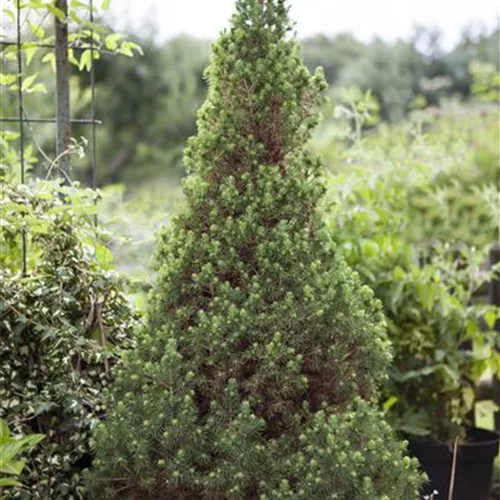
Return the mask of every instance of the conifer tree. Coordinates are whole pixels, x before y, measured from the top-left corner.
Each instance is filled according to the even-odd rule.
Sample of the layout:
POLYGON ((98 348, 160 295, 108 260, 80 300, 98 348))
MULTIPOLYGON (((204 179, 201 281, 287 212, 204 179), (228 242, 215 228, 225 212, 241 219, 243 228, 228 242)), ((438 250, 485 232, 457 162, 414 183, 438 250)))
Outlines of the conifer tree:
POLYGON ((186 147, 185 162, 190 174, 185 184, 186 208, 161 236, 157 253, 158 279, 151 298, 148 325, 139 333, 138 348, 125 355, 112 392, 112 409, 96 434, 96 456, 91 484, 97 498, 197 500, 268 499, 415 500, 420 482, 415 462, 404 456, 405 444, 397 441, 373 402, 391 357, 381 310, 372 293, 339 257, 323 225, 320 202, 324 191, 320 161, 305 148, 318 119, 318 110, 326 84, 320 70, 312 77, 305 67, 293 36, 285 0, 237 0, 232 26, 213 46, 211 65, 207 71, 209 95, 198 116, 198 133, 186 147))

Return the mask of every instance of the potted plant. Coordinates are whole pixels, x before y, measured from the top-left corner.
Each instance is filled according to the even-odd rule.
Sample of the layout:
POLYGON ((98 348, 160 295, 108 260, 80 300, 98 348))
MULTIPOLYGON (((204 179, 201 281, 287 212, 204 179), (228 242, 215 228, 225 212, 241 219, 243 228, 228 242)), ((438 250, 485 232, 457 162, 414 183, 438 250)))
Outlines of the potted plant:
POLYGON ((388 392, 391 396, 387 403, 398 428, 410 437, 410 449, 430 478, 425 494, 437 490, 443 498, 453 489, 453 500, 488 500, 491 489, 494 459, 498 453, 499 435, 489 430, 474 428, 475 389, 481 377, 487 373, 494 376, 498 371, 497 333, 493 330, 499 312, 493 307, 474 303, 474 294, 492 274, 480 269, 484 257, 478 252, 464 248, 458 253, 445 248, 434 248, 433 253, 424 266, 413 265, 408 270, 396 267, 380 295, 386 295, 389 329, 395 352, 395 360, 390 377, 388 392))
POLYGON ((473 415, 476 387, 482 376, 497 374, 499 365, 498 334, 493 330, 499 309, 478 303, 474 295, 492 276, 495 270, 487 272, 482 268, 487 253, 463 245, 459 251, 436 241, 432 249, 423 256, 419 249, 429 245, 412 243, 415 233, 408 203, 412 190, 418 187, 421 192, 432 190, 431 176, 399 168, 380 171, 360 169, 341 172, 331 179, 330 200, 332 204, 332 231, 343 254, 384 304, 395 358, 385 396, 385 406, 398 430, 411 439, 411 450, 431 479, 422 492, 429 496, 436 489, 441 499, 449 495, 454 458, 455 468, 453 476, 454 500, 489 499, 494 458, 498 450, 498 437, 494 432, 473 428, 473 415))
POLYGON ((162 234, 158 244, 158 279, 151 295, 147 325, 138 334, 138 347, 126 353, 111 391, 111 409, 95 434, 96 452, 90 484, 95 498, 234 500, 277 499, 417 499, 421 480, 416 461, 404 456, 405 444, 397 441, 376 405, 377 387, 384 376, 390 357, 380 305, 345 262, 326 232, 321 202, 324 192, 322 163, 308 151, 307 143, 318 120, 317 109, 326 86, 321 71, 312 76, 303 64, 297 44, 290 34, 292 28, 285 0, 237 0, 232 26, 213 47, 208 97, 198 116, 198 135, 188 144, 185 159, 190 175, 185 186, 186 207, 162 234))
POLYGON ((88 236, 98 234, 87 211, 94 209, 94 193, 63 186, 58 182, 39 181, 30 185, 16 186, 0 181, 0 211, 2 219, 0 232, 0 418, 5 420, 16 435, 45 434, 45 440, 26 456, 27 461, 21 475, 22 488, 14 485, 3 493, 2 500, 79 498, 83 487, 82 470, 90 466, 90 432, 105 412, 103 388, 110 383, 119 353, 132 343, 132 330, 136 317, 122 290, 122 282, 110 268, 109 251, 99 241, 88 236), (23 275, 20 263, 22 262, 21 235, 24 231, 29 239, 28 274, 23 275))

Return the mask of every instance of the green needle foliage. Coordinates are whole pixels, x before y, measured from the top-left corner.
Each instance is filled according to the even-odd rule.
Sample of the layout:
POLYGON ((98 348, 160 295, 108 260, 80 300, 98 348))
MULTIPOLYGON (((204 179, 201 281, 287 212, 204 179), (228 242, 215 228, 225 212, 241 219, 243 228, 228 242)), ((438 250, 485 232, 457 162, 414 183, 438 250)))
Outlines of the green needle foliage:
POLYGON ((188 145, 185 159, 190 175, 185 187, 187 207, 162 235, 158 252, 159 277, 151 299, 148 326, 139 334, 138 347, 124 357, 112 394, 112 406, 106 422, 97 429, 95 469, 91 482, 97 498, 202 500, 229 499, 416 499, 420 481, 415 462, 404 456, 405 445, 398 442, 372 402, 390 359, 383 316, 373 294, 338 256, 324 228, 320 204, 324 189, 320 161, 306 150, 306 144, 318 120, 317 109, 326 85, 321 72, 311 76, 302 62, 297 43, 288 36, 291 28, 285 0, 239 0, 230 31, 223 33, 213 48, 212 63, 208 71, 209 97, 199 113, 198 134, 188 145))

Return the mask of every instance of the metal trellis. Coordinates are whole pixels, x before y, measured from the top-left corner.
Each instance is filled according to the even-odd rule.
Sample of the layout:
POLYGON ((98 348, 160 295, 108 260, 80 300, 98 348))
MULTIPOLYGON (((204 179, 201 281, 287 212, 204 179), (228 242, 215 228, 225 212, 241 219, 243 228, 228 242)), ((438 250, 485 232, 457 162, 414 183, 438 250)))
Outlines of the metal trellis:
MULTIPOLYGON (((16 41, 0 40, 0 47, 16 46, 18 115, 13 117, 0 116, 0 122, 9 123, 19 123, 19 142, 20 150, 19 157, 21 182, 26 184, 26 170, 25 147, 26 141, 25 124, 36 123, 56 124, 56 154, 58 171, 68 185, 71 181, 71 170, 70 157, 67 153, 70 146, 72 124, 90 125, 91 129, 90 153, 91 175, 91 185, 94 190, 97 186, 97 163, 96 126, 102 123, 96 117, 95 66, 94 52, 107 53, 94 45, 94 31, 90 29, 90 47, 72 46, 68 43, 68 5, 67 0, 56 0, 55 5, 64 15, 64 19, 60 19, 54 14, 55 38, 54 44, 25 42, 22 38, 21 2, 16 2, 16 41), (56 78, 56 93, 55 106, 56 114, 55 118, 31 117, 27 116, 23 98, 23 47, 25 43, 29 43, 30 47, 52 50, 55 54, 56 78), (71 70, 68 53, 70 48, 74 50, 91 50, 90 75, 91 101, 90 106, 90 118, 77 119, 71 118, 69 79, 71 70)), ((26 232, 22 231, 22 272, 24 276, 27 272, 27 241, 26 232)), ((89 20, 92 24, 94 20, 94 9, 93 0, 89 0, 89 20)))

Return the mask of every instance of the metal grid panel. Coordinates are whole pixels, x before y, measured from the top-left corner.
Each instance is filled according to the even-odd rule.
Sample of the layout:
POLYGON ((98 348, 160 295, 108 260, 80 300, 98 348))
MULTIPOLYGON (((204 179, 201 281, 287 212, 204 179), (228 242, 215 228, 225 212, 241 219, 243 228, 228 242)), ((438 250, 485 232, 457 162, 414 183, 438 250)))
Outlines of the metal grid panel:
MULTIPOLYGON (((25 123, 51 123, 56 125, 56 153, 58 160, 58 169, 67 184, 71 182, 71 168, 69 155, 64 154, 70 145, 71 133, 71 124, 91 125, 91 139, 90 143, 91 151, 90 158, 92 177, 91 185, 94 190, 97 186, 97 160, 96 125, 101 124, 96 118, 95 67, 94 51, 104 52, 94 46, 93 31, 91 29, 90 38, 91 63, 90 70, 91 104, 90 118, 84 119, 72 119, 70 114, 69 87, 70 66, 68 58, 68 25, 54 16, 55 28, 55 44, 34 44, 39 48, 55 51, 56 69, 56 116, 52 118, 28 117, 24 109, 23 90, 23 45, 21 25, 21 2, 16 2, 16 41, 0 41, 0 47, 16 46, 18 115, 14 117, 0 117, 0 123, 19 123, 20 165, 20 175, 22 184, 26 182, 25 149, 25 123)), ((22 231, 22 272, 25 276, 27 272, 27 243, 26 232, 22 231)), ((67 16, 68 12, 67 0, 56 0, 55 6, 67 16)), ((94 20, 94 11, 93 0, 89 0, 89 20, 92 24, 94 20)), ((80 47, 70 47, 77 50, 87 50, 80 47)), ((94 223, 98 224, 96 215, 94 223)))

